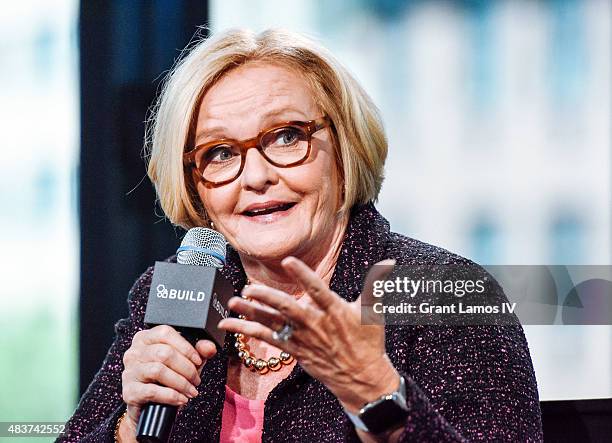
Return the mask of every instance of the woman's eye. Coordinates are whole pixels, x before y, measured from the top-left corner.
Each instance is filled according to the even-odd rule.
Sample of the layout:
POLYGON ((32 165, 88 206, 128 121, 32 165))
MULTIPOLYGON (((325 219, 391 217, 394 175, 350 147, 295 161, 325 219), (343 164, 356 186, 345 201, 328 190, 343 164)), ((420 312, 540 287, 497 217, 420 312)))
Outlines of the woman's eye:
POLYGON ((292 128, 288 128, 282 130, 277 133, 276 140, 276 144, 281 145, 290 145, 294 143, 299 140, 299 135, 298 131, 292 128))
POLYGON ((228 146, 218 146, 209 150, 206 154, 206 159, 209 161, 214 161, 221 162, 226 161, 230 159, 234 156, 232 149, 228 146))

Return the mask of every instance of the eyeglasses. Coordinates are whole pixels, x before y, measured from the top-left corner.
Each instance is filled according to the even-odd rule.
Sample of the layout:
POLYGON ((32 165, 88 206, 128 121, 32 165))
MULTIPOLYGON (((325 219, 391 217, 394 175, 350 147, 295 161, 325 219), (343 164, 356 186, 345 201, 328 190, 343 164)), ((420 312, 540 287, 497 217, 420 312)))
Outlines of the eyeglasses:
POLYGON ((185 168, 191 168, 195 180, 200 180, 208 188, 218 187, 231 182, 237 178, 243 170, 248 149, 256 148, 265 159, 272 165, 284 168, 297 166, 305 162, 310 155, 312 135, 322 129, 332 125, 331 119, 325 116, 318 119, 307 121, 292 121, 279 124, 260 132, 256 137, 242 141, 230 139, 222 139, 199 145, 190 150, 183 155, 183 163, 185 168))

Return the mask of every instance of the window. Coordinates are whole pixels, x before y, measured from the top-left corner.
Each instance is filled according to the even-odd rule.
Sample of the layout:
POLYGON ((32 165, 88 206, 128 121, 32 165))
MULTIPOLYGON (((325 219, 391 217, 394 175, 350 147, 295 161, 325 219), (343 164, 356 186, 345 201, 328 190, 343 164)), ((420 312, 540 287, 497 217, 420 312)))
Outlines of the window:
POLYGON ((2 363, 0 367, 0 419, 5 420, 32 420, 63 421, 71 415, 77 395, 78 370, 76 305, 78 289, 78 233, 76 199, 76 173, 78 154, 78 68, 76 35, 77 21, 77 2, 73 0, 50 2, 21 1, 5 3, 0 18, 0 59, 3 67, 0 71, 0 114, 2 157, 0 164, 0 241, 2 247, 0 273, 3 277, 2 302, 2 320, 0 324, 2 363))

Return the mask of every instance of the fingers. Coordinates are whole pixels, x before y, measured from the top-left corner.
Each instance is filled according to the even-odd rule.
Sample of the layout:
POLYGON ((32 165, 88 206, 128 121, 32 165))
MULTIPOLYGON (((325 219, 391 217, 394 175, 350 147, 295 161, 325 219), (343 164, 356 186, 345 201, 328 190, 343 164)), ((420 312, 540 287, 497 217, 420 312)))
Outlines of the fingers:
POLYGON ((251 337, 259 339, 275 346, 282 350, 287 352, 297 358, 299 354, 299 344, 293 344, 290 340, 285 342, 273 338, 273 331, 257 322, 229 317, 219 322, 218 327, 229 332, 239 332, 251 337))
POLYGON ((379 297, 374 290, 376 282, 384 281, 392 272, 396 262, 392 259, 387 259, 377 263, 371 267, 367 274, 362 292, 357 301, 358 305, 361 309, 361 318, 362 324, 377 324, 379 325, 384 323, 384 315, 374 312, 373 308, 375 304, 381 301, 379 297))
POLYGON ((186 405, 189 400, 187 396, 172 388, 162 386, 152 383, 129 383, 124 385, 122 394, 124 402, 128 405, 140 408, 147 403, 152 402, 178 406, 186 405))
POLYGON ((234 311, 244 315, 251 320, 261 323, 273 329, 278 329, 285 323, 285 319, 281 313, 277 310, 268 306, 253 302, 240 297, 232 297, 227 304, 229 308, 234 311))
POLYGON ((195 347, 202 359, 208 360, 214 357, 217 353, 217 349, 215 345, 212 341, 208 340, 200 340, 196 343, 195 347))
POLYGON ((144 363, 140 366, 139 371, 135 374, 135 378, 142 383, 158 383, 166 387, 172 388, 190 398, 197 396, 198 392, 194 385, 187 379, 161 362, 155 361, 144 363))
POLYGON ((264 311, 264 308, 253 303, 243 303, 233 302, 237 310, 246 308, 251 310, 252 313, 256 313, 267 318, 273 318, 276 324, 284 325, 285 319, 291 320, 294 324, 303 325, 308 321, 309 316, 315 315, 314 309, 306 305, 299 304, 295 298, 281 291, 262 285, 253 284, 245 288, 242 293, 243 295, 268 305, 268 310, 264 311), (280 318, 276 315, 274 311, 280 313, 280 318), (275 311, 269 310, 270 308, 275 311))
POLYGON ((376 302, 377 297, 374 297, 374 290, 375 282, 384 280, 393 272, 396 261, 392 259, 387 259, 377 263, 371 267, 366 276, 361 298, 362 305, 371 305, 376 302))
MULTIPOLYGON (((127 403, 129 402, 141 405, 151 400, 147 397, 149 392, 146 386, 159 384, 182 395, 175 398, 187 401, 187 399, 196 397, 198 393, 196 386, 200 384, 200 378, 193 363, 189 363, 191 366, 189 373, 193 374, 190 380, 182 374, 171 368, 175 367, 175 364, 169 363, 165 364, 159 361, 149 361, 143 362, 128 358, 126 361, 126 367, 122 374, 122 383, 124 399, 127 403)), ((162 399, 156 399, 157 402, 162 399)))
POLYGON ((170 345, 189 359, 196 365, 202 364, 202 360, 192 345, 173 328, 166 325, 161 325, 150 329, 137 332, 134 337, 134 340, 143 344, 164 343, 170 345))
POLYGON ((195 348, 175 330, 168 326, 158 326, 151 329, 140 331, 134 335, 131 347, 124 353, 123 360, 125 368, 122 374, 122 393, 125 403, 138 409, 148 402, 155 402, 179 406, 186 404, 189 398, 195 398, 198 394, 197 387, 201 382, 199 374, 201 368, 209 358, 215 355, 216 351, 215 344, 207 340, 201 340, 197 343, 195 348))
POLYGON ((334 294, 314 271, 310 269, 307 265, 300 260, 294 257, 286 257, 281 263, 284 269, 297 280, 300 285, 322 310, 327 310, 333 304, 338 301, 334 294))
POLYGON ((148 355, 139 355, 140 361, 144 363, 158 362, 190 381, 193 385, 198 386, 201 381, 198 372, 194 363, 169 345, 158 343, 148 346, 146 351, 148 355))
POLYGON ((273 339, 273 331, 269 328, 255 321, 245 320, 228 317, 228 318, 221 320, 218 325, 219 328, 230 332, 240 332, 246 335, 263 340, 269 343, 274 343, 277 341, 273 339))

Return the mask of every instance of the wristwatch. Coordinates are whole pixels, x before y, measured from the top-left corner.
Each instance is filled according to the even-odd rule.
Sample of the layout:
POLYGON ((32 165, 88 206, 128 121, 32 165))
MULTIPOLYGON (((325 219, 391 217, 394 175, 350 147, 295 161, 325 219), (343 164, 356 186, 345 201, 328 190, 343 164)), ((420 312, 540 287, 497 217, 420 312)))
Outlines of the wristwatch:
POLYGON ((384 395, 378 399, 365 405, 356 415, 344 410, 356 428, 374 434, 379 434, 391 429, 405 420, 409 413, 409 411, 406 400, 406 386, 404 378, 400 376, 400 385, 397 391, 384 395))

